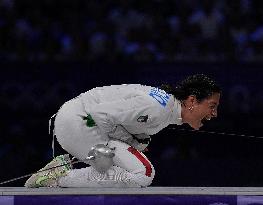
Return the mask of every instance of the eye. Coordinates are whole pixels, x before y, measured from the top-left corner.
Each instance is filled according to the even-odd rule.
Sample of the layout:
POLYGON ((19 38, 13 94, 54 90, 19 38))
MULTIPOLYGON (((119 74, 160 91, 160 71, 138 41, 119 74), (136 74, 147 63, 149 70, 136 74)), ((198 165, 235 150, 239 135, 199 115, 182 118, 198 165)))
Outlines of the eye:
POLYGON ((216 109, 216 105, 211 105, 208 107, 212 110, 215 110, 216 109))

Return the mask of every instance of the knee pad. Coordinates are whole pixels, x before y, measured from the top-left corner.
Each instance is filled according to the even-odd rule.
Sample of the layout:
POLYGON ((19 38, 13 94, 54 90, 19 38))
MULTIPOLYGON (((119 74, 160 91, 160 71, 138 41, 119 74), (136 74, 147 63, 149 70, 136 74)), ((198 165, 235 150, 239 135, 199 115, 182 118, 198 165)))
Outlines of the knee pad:
POLYGON ((115 156, 114 149, 112 148, 110 148, 103 144, 98 144, 94 146, 93 146, 90 151, 89 150, 88 156, 86 159, 89 164, 96 170, 101 173, 103 173, 107 171, 113 164, 113 157, 115 156))

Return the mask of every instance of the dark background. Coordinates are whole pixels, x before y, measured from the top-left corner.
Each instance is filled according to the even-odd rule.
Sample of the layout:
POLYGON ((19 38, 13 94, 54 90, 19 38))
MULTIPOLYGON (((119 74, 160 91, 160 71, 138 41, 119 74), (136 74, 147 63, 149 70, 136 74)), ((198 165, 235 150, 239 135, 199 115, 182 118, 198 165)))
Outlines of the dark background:
MULTIPOLYGON (((107 85, 127 83, 139 83, 147 85, 158 86, 164 83, 175 83, 192 74, 203 73, 215 79, 222 87, 223 93, 217 119, 207 122, 201 130, 223 133, 234 133, 238 135, 226 135, 190 132, 187 125, 170 127, 153 136, 147 155, 156 168, 156 177, 152 186, 263 186, 262 139, 240 135, 263 137, 261 133, 263 108, 263 75, 262 68, 263 62, 262 1, 250 0, 230 1, 216 0, 207 1, 189 0, 184 2, 175 0, 138 1, 134 0, 118 1, 93 1, 45 0, 38 2, 31 0, 18 1, 12 0, 0 0, 0 111, 1 115, 0 132, 0 181, 19 176, 38 170, 52 158, 51 143, 52 139, 48 134, 48 120, 64 102, 94 87, 107 85)), ((4 186, 22 186, 25 180, 20 180, 4 186)), ((57 148, 58 152, 63 151, 57 148)))

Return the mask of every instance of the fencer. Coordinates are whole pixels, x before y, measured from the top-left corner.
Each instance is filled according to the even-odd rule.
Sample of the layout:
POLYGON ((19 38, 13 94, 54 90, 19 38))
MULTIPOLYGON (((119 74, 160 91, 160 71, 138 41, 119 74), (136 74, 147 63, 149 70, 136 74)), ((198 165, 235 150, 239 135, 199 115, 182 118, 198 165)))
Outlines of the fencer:
POLYGON ((152 164, 143 153, 147 148, 151 140, 151 136, 159 132, 170 124, 175 124, 180 125, 187 122, 192 128, 197 130, 203 125, 203 121, 216 117, 220 98, 221 90, 214 80, 202 74, 196 74, 188 77, 184 80, 178 83, 176 87, 168 86, 163 86, 159 88, 136 84, 107 86, 95 88, 84 93, 62 105, 56 116, 54 126, 54 133, 59 143, 68 153, 91 166, 80 169, 72 169, 68 155, 58 156, 42 169, 43 170, 49 167, 60 165, 65 165, 51 170, 39 172, 31 176, 24 185, 28 187, 121 187, 145 187, 151 184, 155 174, 155 170, 152 164))

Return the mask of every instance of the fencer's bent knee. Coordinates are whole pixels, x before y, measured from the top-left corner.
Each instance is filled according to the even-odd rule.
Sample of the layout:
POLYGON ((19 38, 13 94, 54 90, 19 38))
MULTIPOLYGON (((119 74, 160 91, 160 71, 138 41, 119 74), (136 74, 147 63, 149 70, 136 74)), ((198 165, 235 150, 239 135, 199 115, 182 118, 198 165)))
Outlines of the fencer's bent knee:
POLYGON ((86 159, 89 164, 99 172, 101 172, 102 173, 107 171, 113 164, 113 157, 115 156, 114 151, 114 149, 110 148, 103 144, 98 144, 94 146, 93 146, 88 154, 87 158, 86 159))
POLYGON ((136 174, 136 176, 135 180, 137 184, 143 187, 145 187, 150 186, 153 180, 155 173, 154 169, 151 174, 151 176, 146 176, 145 174, 141 173, 136 174))

